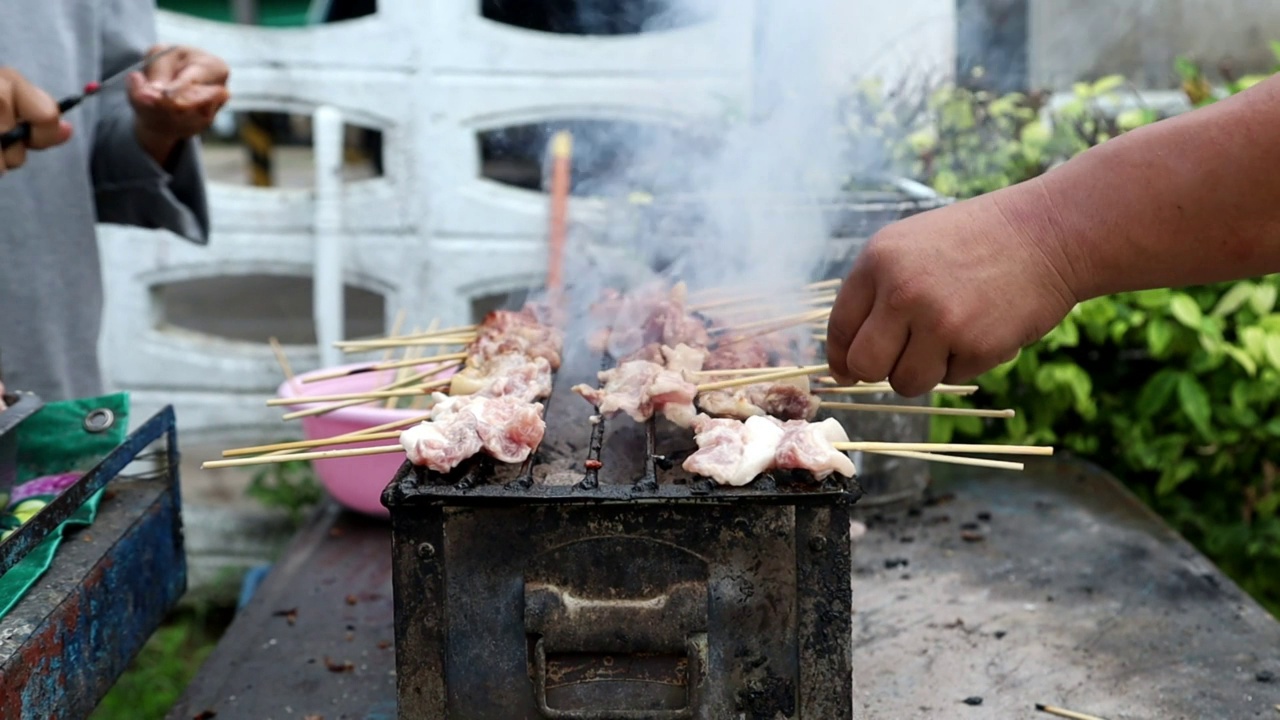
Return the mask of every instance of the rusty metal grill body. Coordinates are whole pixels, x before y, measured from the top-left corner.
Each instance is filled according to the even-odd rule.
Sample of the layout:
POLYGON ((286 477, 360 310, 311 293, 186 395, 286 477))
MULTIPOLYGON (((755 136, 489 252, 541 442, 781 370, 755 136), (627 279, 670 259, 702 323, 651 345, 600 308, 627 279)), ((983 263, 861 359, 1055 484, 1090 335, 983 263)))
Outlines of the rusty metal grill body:
POLYGON ((446 477, 406 463, 383 494, 392 519, 399 719, 404 720, 511 720, 522 719, 623 720, 832 719, 850 717, 852 703, 850 509, 862 494, 857 482, 837 477, 819 483, 801 473, 775 473, 740 488, 719 487, 685 472, 679 464, 695 447, 691 431, 619 418, 593 423, 593 409, 567 389, 582 378, 558 377, 547 407, 548 434, 538 452, 523 465, 503 465, 479 455, 446 477))

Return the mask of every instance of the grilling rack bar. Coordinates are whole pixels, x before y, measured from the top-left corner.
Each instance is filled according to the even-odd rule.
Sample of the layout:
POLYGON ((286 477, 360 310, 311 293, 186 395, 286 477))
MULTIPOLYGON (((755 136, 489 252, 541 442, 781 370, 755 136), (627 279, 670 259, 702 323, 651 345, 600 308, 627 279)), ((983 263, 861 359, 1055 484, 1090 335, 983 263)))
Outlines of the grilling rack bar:
MULTIPOLYGON (((654 417, 643 423, 643 447, 618 448, 616 454, 643 453, 640 473, 632 477, 610 477, 612 464, 605 461, 609 431, 635 422, 625 415, 605 420, 594 407, 589 417, 582 417, 589 406, 569 389, 574 383, 559 373, 553 379, 553 394, 545 401, 546 439, 522 464, 501 464, 482 452, 465 461, 450 473, 439 473, 406 461, 383 493, 383 505, 447 504, 488 505, 543 503, 633 503, 644 500, 715 504, 729 499, 766 504, 854 504, 864 495, 858 480, 835 475, 816 482, 807 471, 770 471, 744 487, 719 486, 706 478, 692 475, 680 468, 680 462, 696 449, 688 430, 662 427, 667 424, 654 417), (581 465, 582 479, 573 485, 540 483, 534 471, 547 460, 548 446, 565 440, 562 434, 581 429, 581 420, 590 425, 589 437, 581 465), (671 453, 658 451, 674 443, 671 453)), ((616 363, 606 355, 597 367, 608 369, 616 363)), ((615 433, 612 441, 625 443, 627 439, 615 433)))

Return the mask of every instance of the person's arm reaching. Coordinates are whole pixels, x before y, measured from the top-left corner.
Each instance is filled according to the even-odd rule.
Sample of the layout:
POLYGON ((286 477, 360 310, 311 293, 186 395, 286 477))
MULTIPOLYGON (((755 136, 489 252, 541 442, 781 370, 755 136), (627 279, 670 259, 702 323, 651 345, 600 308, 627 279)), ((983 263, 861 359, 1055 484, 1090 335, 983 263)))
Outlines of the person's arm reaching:
POLYGON ((939 382, 965 382, 1009 359, 1050 331, 1079 301, 1124 291, 1192 285, 1280 272, 1280 75, 1235 96, 1128 133, 1097 146, 1036 179, 897 222, 878 233, 858 259, 837 298, 828 328, 828 358, 833 374, 845 382, 889 380, 898 393, 915 397, 939 382))
MULTIPOLYGON (((226 102, 227 67, 220 60, 198 50, 182 48, 157 59, 144 76, 135 72, 128 80, 128 93, 105 93, 98 99, 101 114, 94 142, 92 170, 95 185, 98 216, 102 222, 168 229, 194 242, 207 243, 209 222, 197 135, 211 124, 214 113, 226 102)), ((104 76, 112 75, 154 51, 154 4, 149 0, 110 0, 103 14, 104 30, 102 39, 104 76)))

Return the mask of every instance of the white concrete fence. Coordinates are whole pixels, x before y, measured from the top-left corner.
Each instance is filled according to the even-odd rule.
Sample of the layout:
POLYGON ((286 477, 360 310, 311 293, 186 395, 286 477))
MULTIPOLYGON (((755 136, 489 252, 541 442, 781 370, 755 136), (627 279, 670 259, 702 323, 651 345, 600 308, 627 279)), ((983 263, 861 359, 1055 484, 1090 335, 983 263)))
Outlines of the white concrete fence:
MULTIPOLYGON (((317 346, 285 348, 298 372, 340 360, 325 348, 342 333, 342 284, 365 289, 385 297, 386 327, 402 307, 412 327, 439 317, 444 324, 469 323, 472 299, 538 286, 545 269, 546 196, 482 178, 478 132, 557 119, 595 119, 659 122, 722 112, 724 99, 745 104, 752 81, 753 32, 751 12, 720 13, 703 24, 666 32, 617 37, 574 36, 528 31, 483 19, 477 0, 380 0, 377 14, 346 22, 289 29, 236 26, 161 12, 161 39, 208 48, 232 65, 232 109, 312 115, 317 182, 309 189, 261 188, 215 184, 210 188, 214 233, 209 247, 194 246, 162 233, 115 227, 101 229, 108 297, 102 355, 112 385, 133 392, 140 418, 168 402, 176 405, 185 436, 220 441, 291 432, 263 402, 281 380, 270 347, 165 326, 158 287, 167 283, 260 273, 314 278, 317 346), (339 180, 343 122, 382 131, 384 175, 351 183, 339 180)), ((874 3, 849 3, 849 34, 848 67, 891 72, 893 63, 912 68, 950 66, 953 20, 951 0, 914 0, 859 16, 874 3)), ((570 215, 581 218, 594 212, 589 199, 574 199, 570 215)))

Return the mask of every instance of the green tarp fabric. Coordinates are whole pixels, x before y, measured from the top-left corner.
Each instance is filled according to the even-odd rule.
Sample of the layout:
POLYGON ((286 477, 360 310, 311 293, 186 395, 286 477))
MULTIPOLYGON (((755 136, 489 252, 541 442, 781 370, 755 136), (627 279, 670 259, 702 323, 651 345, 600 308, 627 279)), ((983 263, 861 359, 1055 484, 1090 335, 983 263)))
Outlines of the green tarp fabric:
MULTIPOLYGON (((18 478, 13 495, 15 500, 0 512, 0 536, 5 536, 54 498, 54 494, 29 494, 32 488, 39 492, 40 484, 30 485, 24 498, 23 485, 39 478, 69 474, 79 475, 91 469, 128 437, 129 397, 125 392, 111 395, 47 404, 18 427, 18 478), (85 419, 98 410, 109 410, 114 417, 113 423, 105 430, 93 432, 86 427, 85 419)), ((0 577, 0 619, 9 612, 51 565, 67 529, 74 526, 87 526, 93 522, 103 491, 99 491, 15 566, 0 577)))

